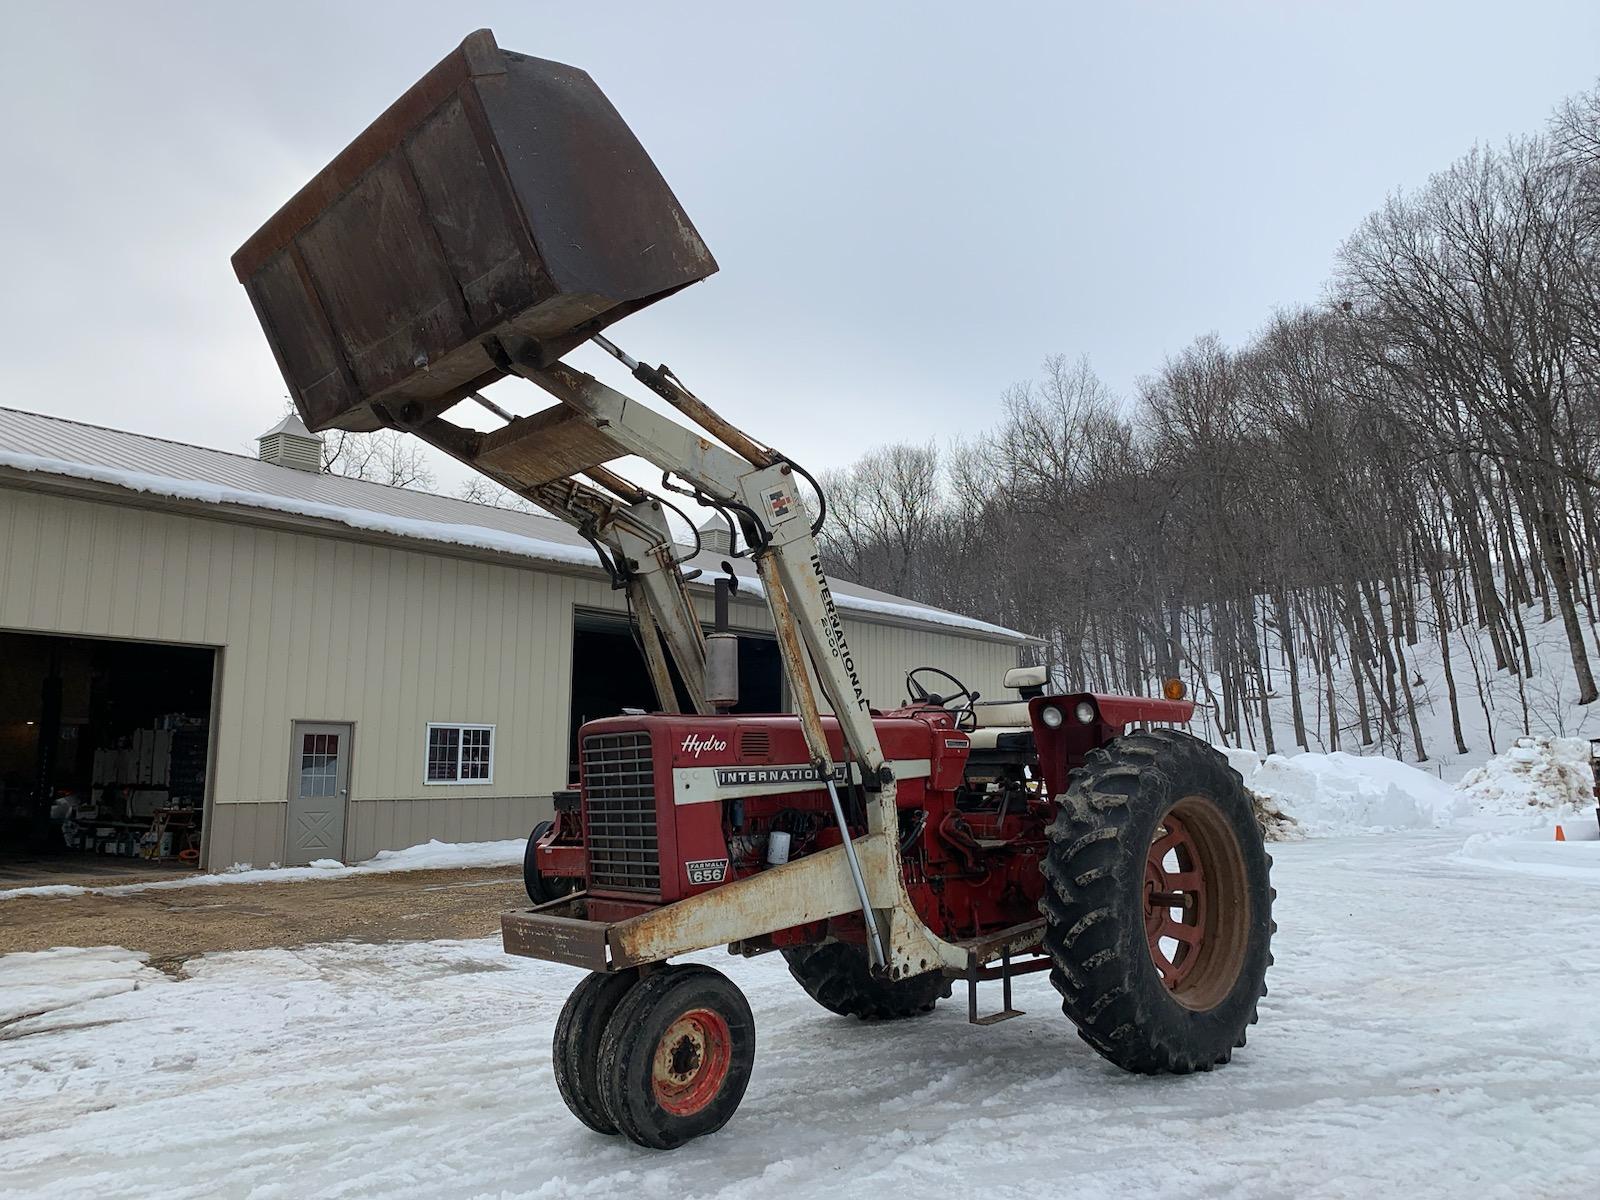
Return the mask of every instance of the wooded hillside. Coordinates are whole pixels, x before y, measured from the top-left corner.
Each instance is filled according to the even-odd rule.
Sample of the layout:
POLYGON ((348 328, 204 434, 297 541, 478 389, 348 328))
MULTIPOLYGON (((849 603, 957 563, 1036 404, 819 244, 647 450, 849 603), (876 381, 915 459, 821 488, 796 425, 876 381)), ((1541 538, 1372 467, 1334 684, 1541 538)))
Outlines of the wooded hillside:
POLYGON ((998 425, 965 445, 890 445, 823 479, 831 510, 824 536, 832 570, 850 579, 1040 634, 1072 687, 1147 692, 1167 674, 1186 678, 1226 739, 1270 749, 1380 745, 1418 760, 1430 755, 1418 718, 1419 655, 1442 665, 1455 752, 1468 753, 1461 706, 1482 704, 1490 674, 1537 672, 1524 614, 1560 624, 1578 705, 1596 701, 1595 666, 1583 631, 1596 629, 1600 569, 1600 88, 1565 104, 1545 131, 1496 149, 1476 148, 1414 192, 1390 197, 1341 246, 1324 300, 1279 311, 1242 347, 1203 335, 1159 365, 1130 398, 1113 396, 1084 359, 1050 358, 1039 377, 1005 392, 998 425), (1487 651, 1466 657, 1472 678, 1460 678, 1460 643, 1466 633, 1487 651), (1288 723, 1273 714, 1272 696, 1290 696, 1288 723))

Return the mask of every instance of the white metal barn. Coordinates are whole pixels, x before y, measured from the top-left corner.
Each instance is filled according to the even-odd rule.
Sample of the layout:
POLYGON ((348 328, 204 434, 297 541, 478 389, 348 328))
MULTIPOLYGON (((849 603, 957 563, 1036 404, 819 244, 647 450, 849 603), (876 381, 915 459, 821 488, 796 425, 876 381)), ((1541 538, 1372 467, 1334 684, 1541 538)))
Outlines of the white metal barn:
MULTIPOLYGON (((471 841, 521 836, 550 811, 550 795, 573 781, 576 729, 585 720, 653 702, 620 592, 613 590, 583 539, 556 520, 320 473, 317 442, 293 416, 262 437, 260 459, 0 408, 0 863, 67 852, 141 856, 211 866, 357 859, 428 840, 471 841)), ((840 582, 833 590, 874 705, 897 703, 909 667, 937 664, 993 698, 1028 638, 1013 631, 840 582)), ((784 709, 778 657, 764 603, 746 591, 734 599, 733 624, 741 633, 741 711, 784 709)), ((721 557, 708 542, 695 591, 706 621, 721 557)))

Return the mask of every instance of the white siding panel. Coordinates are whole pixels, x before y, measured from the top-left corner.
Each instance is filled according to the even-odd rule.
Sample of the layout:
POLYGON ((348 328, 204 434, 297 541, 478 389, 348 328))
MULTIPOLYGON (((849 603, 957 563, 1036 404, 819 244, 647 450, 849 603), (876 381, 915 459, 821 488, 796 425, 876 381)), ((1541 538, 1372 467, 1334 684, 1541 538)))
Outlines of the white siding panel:
MULTIPOLYGON (((502 837, 565 785, 574 607, 624 613, 626 600, 607 581, 233 521, 29 491, 0 489, 0 626, 50 632, 208 644, 224 649, 213 797, 218 805, 258 805, 216 829, 216 863, 268 856, 258 839, 281 836, 291 722, 299 719, 355 723, 352 790, 351 854, 409 844, 427 837, 502 837), (427 785, 422 782, 425 730, 429 721, 495 724, 495 779, 484 785, 427 785)), ((940 666, 991 697, 1001 694, 1001 676, 1017 659, 1014 645, 846 618, 849 643, 872 703, 884 708, 901 702, 905 670, 920 664, 940 666)), ((766 606, 747 597, 736 601, 734 623, 747 630, 771 631, 766 606)), ((710 622, 711 597, 697 596, 701 617, 710 622)))

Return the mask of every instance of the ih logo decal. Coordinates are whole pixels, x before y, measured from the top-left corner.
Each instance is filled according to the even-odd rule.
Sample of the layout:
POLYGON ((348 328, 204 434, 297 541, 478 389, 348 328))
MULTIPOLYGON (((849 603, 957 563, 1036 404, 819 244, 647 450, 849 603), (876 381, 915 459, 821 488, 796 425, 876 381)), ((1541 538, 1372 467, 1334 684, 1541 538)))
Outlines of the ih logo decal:
POLYGON ((774 522, 785 520, 792 515, 794 507, 794 500, 782 487, 768 492, 766 497, 770 515, 774 522))

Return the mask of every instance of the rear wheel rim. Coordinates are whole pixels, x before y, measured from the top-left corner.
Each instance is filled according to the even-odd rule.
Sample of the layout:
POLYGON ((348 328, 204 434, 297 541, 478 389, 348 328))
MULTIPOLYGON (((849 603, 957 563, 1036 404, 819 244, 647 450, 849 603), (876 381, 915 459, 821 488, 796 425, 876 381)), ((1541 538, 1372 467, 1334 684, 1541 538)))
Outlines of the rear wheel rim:
POLYGON ((1144 879, 1144 924, 1151 960, 1164 986, 1177 1002, 1198 1012, 1214 1008, 1230 995, 1242 972, 1248 940, 1250 907, 1243 857, 1233 830, 1215 802, 1207 796, 1191 795, 1174 804, 1157 825, 1146 859, 1144 879))
POLYGON ((652 1061, 651 1083, 655 1100, 664 1111, 675 1116, 691 1116, 703 1110, 716 1098, 729 1076, 733 1057, 731 1031, 725 1017, 711 1009, 695 1008, 682 1014, 672 1022, 659 1040, 652 1061))

